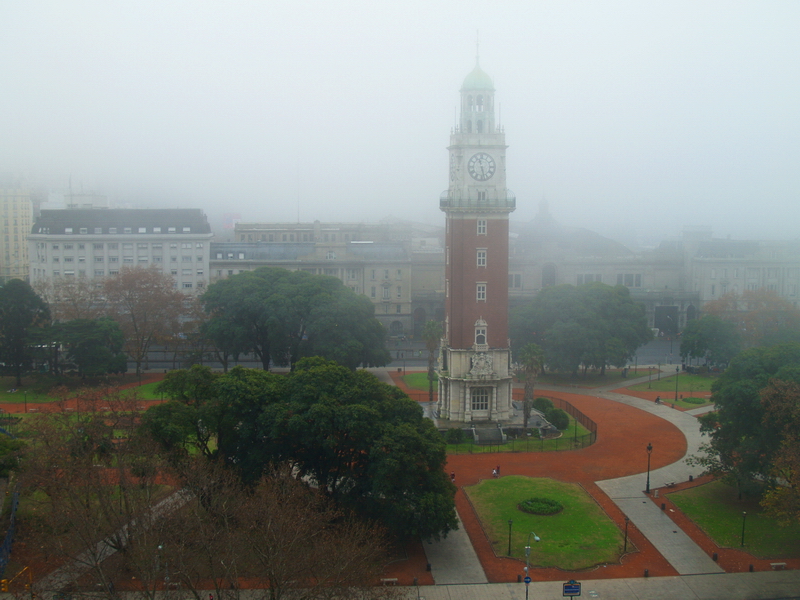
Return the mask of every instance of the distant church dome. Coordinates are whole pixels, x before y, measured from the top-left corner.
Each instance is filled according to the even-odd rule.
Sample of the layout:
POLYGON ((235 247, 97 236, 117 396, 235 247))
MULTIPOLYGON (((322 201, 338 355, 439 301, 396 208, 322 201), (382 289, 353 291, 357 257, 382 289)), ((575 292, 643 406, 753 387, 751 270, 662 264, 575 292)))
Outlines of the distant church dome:
POLYGON ((493 82, 490 76, 481 69, 477 62, 475 67, 471 73, 467 75, 463 83, 461 91, 474 90, 494 90, 493 82))

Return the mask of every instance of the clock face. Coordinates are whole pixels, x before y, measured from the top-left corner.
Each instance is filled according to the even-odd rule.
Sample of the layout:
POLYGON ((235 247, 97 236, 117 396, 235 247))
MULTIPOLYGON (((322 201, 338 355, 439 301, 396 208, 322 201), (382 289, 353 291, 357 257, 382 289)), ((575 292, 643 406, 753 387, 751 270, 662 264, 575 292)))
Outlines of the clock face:
POLYGON ((478 181, 486 181, 494 175, 496 168, 495 160, 487 153, 482 152, 476 154, 471 157, 468 163, 468 171, 471 177, 478 181))

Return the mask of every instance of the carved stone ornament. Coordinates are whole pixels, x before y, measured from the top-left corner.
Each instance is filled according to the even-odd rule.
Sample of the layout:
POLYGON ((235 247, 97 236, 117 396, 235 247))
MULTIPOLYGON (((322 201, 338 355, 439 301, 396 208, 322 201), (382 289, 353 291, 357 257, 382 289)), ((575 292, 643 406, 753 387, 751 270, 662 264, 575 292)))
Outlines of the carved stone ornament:
POLYGON ((484 353, 477 353, 472 358, 472 365, 470 374, 475 376, 486 375, 492 375, 492 357, 484 353))

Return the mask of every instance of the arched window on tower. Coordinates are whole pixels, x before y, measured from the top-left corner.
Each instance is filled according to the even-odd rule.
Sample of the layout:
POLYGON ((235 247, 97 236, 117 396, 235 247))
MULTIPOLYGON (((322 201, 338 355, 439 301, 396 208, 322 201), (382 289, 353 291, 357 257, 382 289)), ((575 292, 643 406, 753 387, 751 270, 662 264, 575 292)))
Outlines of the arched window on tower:
POLYGON ((467 123, 467 133, 472 133, 472 124, 471 120, 468 120, 467 123))
POLYGON ((486 321, 482 319, 478 319, 475 323, 474 328, 475 333, 474 340, 475 345, 479 347, 486 346, 487 344, 487 325, 486 321))
POLYGON ((477 133, 482 133, 483 131, 483 122, 484 121, 478 120, 476 124, 477 128, 477 133))
POLYGON ((480 112, 483 111, 483 97, 484 96, 481 95, 477 96, 476 105, 476 110, 480 112))

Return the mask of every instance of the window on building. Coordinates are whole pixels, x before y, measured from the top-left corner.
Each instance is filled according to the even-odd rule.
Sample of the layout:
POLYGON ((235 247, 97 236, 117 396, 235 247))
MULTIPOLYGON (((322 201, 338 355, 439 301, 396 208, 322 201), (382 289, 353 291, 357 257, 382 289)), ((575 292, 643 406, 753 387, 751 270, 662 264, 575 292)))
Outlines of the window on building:
POLYGON ((157 256, 153 256, 153 262, 161 263, 162 261, 162 256, 156 255, 157 256))
POLYGON ((377 278, 377 271, 376 269, 372 269, 371 272, 371 278, 372 280, 376 280, 377 278))
POLYGON ((148 262, 148 257, 146 256, 139 256, 138 259, 138 263, 140 264, 144 264, 148 262))
POLYGON ((199 276, 203 276, 204 274, 204 270, 202 269, 198 269, 196 272, 197 275, 199 276))
POLYGON ((102 251, 103 249, 103 244, 101 243, 97 243, 93 244, 93 249, 96 250, 102 251))
POLYGON ((144 234, 147 232, 146 227, 139 227, 138 229, 138 233, 140 234, 144 234))
POLYGON ((396 297, 398 298, 402 298, 402 286, 397 286, 396 289, 396 297))
POLYGON ((123 230, 124 234, 131 234, 132 232, 132 228, 130 227, 124 227, 123 230))
POLYGON ((74 262, 74 257, 70 256, 68 257, 64 257, 64 262, 66 263, 70 263, 74 262))
POLYGON ((397 269, 396 274, 396 280, 402 280, 402 269, 397 269))
POLYGON ((52 249, 55 250, 59 250, 59 244, 52 244, 52 249))
POLYGON ((204 247, 204 243, 202 242, 197 242, 196 244, 196 248, 199 249, 205 248, 204 247))
POLYGON ((104 257, 102 256, 95 256, 94 258, 94 262, 99 263, 105 262, 104 261, 104 257))
POLYGON ((109 262, 112 263, 118 263, 119 261, 119 257, 117 256, 110 256, 109 258, 109 262))
POLYGON ((105 274, 104 270, 95 270, 94 272, 94 276, 97 277, 101 277, 105 275, 105 274))
POLYGON ((486 267, 487 259, 487 249, 477 249, 477 267, 486 267))
POLYGON ((376 286, 371 286, 371 290, 370 295, 371 298, 376 298, 376 286))
POLYGON ((476 287, 476 301, 486 301, 486 291, 487 285, 484 283, 478 283, 476 287))
POLYGON ((480 235, 486 235, 487 231, 487 221, 484 219, 479 219, 477 222, 477 234, 480 235))
POLYGON ((161 234, 161 227, 157 226, 155 227, 153 227, 153 233, 161 234))
POLYGON ((118 243, 109 243, 108 245, 108 249, 111 250, 117 250, 118 248, 118 243))
POLYGON ((475 345, 487 345, 487 331, 485 327, 476 327, 475 332, 475 345))
POLYGON ((239 252, 241 253, 238 253, 238 258, 239 260, 243 260, 245 258, 245 254, 243 252, 239 252))
MULTIPOLYGON (((85 235, 88 234, 88 228, 80 228, 79 231, 81 235, 85 235)), ((16 223, 15 224, 16 226, 16 223)))
POLYGON ((184 276, 190 276, 192 273, 192 269, 182 269, 181 274, 184 276))
POLYGON ((183 233, 190 233, 191 231, 191 227, 183 227, 182 230, 183 233))
POLYGON ((521 288, 521 274, 509 274, 508 279, 509 284, 509 288, 521 288))
POLYGON ((102 228, 100 227, 95 227, 94 230, 94 234, 98 235, 101 234, 102 234, 102 228))
MULTIPOLYGON (((485 202, 487 198, 487 192, 485 191, 478 191, 477 194, 477 200, 480 202, 485 202)), ((481 122, 478 122, 479 128, 480 129, 481 122)))
POLYGON ((115 227, 110 227, 109 230, 109 234, 117 234, 117 228, 115 227))
POLYGON ((189 289, 193 288, 193 283, 189 282, 183 282, 182 287, 185 289, 189 289))
POLYGON ((336 259, 336 255, 334 251, 330 251, 330 250, 326 252, 326 260, 334 260, 336 259))
POLYGON ((178 274, 178 270, 173 268, 173 269, 170 270, 170 274, 173 276, 177 276, 178 274))
POLYGON ((383 299, 389 299, 390 295, 390 292, 389 287, 384 287, 383 290, 383 299))
POLYGON ((182 262, 192 262, 192 257, 190 256, 182 256, 182 262))
POLYGON ((399 304, 397 305, 396 306, 396 314, 401 314, 402 308, 403 307, 399 304))
POLYGON ((472 411, 487 411, 489 407, 490 392, 492 388, 482 387, 477 387, 471 389, 471 407, 472 411))

